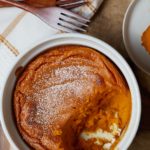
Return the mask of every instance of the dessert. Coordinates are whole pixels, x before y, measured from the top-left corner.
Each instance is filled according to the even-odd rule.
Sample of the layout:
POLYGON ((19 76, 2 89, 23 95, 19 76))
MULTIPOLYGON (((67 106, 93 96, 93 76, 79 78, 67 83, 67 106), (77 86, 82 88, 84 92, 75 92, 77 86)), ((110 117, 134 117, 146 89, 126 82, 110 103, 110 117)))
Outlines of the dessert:
POLYGON ((88 150, 113 149, 118 144, 126 129, 130 120, 131 108, 131 95, 128 87, 122 75, 110 60, 100 53, 90 48, 82 46, 75 46, 64 46, 53 48, 41 54, 29 63, 19 78, 14 91, 14 97, 13 101, 16 123, 21 135, 28 145, 37 150, 88 150))
POLYGON ((150 25, 143 34, 142 37, 142 44, 145 48, 147 51, 148 52, 150 53, 150 25))

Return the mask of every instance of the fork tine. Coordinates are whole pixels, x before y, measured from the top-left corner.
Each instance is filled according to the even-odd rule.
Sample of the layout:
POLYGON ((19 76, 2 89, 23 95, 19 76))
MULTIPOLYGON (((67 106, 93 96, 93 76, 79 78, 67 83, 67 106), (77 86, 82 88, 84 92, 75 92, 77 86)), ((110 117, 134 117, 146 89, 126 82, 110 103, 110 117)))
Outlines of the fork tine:
POLYGON ((83 5, 87 3, 84 2, 82 3, 74 4, 72 4, 68 5, 70 4, 61 6, 60 7, 67 9, 71 9, 82 6, 83 5))
POLYGON ((86 23, 80 22, 72 18, 68 18, 67 16, 61 15, 61 19, 65 21, 80 27, 83 26, 84 27, 88 27, 88 25, 86 23))
POLYGON ((69 1, 71 0, 68 0, 64 1, 59 1, 57 4, 58 6, 63 8, 70 9, 81 6, 87 3, 85 0, 73 0, 69 1))
POLYGON ((86 30, 82 28, 75 25, 69 23, 64 20, 60 20, 59 26, 60 25, 64 27, 68 28, 72 30, 84 32, 86 32, 86 30))
POLYGON ((56 0, 56 4, 61 5, 73 3, 83 1, 85 2, 85 0, 56 0))
POLYGON ((57 24, 57 29, 61 30, 62 32, 73 33, 77 33, 77 31, 75 31, 66 27, 65 27, 60 23, 57 24))
POLYGON ((79 15, 71 12, 67 10, 63 10, 61 14, 62 15, 66 16, 66 17, 74 19, 83 23, 88 23, 91 21, 87 19, 83 17, 82 17, 79 15))

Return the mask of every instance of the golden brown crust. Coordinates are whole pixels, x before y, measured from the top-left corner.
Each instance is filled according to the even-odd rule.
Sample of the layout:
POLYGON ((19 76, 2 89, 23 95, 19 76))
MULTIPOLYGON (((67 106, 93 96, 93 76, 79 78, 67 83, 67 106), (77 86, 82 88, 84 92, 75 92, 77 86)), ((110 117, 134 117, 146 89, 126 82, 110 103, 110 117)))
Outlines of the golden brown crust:
POLYGON ((68 150, 74 149, 72 145, 76 137, 81 131, 80 127, 84 126, 85 119, 87 114, 83 114, 90 109, 94 108, 104 96, 113 91, 121 91, 126 92, 128 89, 124 80, 114 65, 105 57, 101 54, 89 48, 80 46, 63 46, 61 47, 57 47, 49 50, 35 58, 27 67, 19 79, 16 86, 14 94, 14 107, 17 125, 20 132, 22 136, 29 145, 33 148, 39 150, 59 150, 63 149, 68 150), (70 136, 73 139, 69 139, 70 136), (67 133, 69 134, 67 137, 67 133))

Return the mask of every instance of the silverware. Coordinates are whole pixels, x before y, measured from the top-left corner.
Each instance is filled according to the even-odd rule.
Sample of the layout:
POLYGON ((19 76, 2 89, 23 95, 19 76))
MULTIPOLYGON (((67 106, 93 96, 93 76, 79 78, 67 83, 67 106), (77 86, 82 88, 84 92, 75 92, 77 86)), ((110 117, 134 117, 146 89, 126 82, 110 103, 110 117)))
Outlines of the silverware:
POLYGON ((57 0, 56 3, 56 5, 63 8, 70 9, 77 7, 78 7, 87 3, 87 1, 85 0, 57 0))
MULTIPOLYGON (((75 8, 83 5, 87 3, 87 1, 85 0, 56 0, 56 6, 64 8, 69 9, 75 8)), ((0 2, 0 7, 10 7, 10 4, 5 4, 0 2)), ((24 3, 28 4, 29 3, 24 0, 15 0, 15 1, 24 3)), ((29 5, 33 5, 33 3, 31 4, 30 2, 29 5)), ((35 0, 35 5, 37 3, 35 0)), ((39 7, 41 7, 40 4, 39 7)), ((37 4, 36 6, 38 7, 37 4)), ((44 5, 43 6, 44 8, 44 5)))
POLYGON ((79 31, 86 32, 86 29, 84 28, 88 27, 87 22, 88 24, 89 20, 82 17, 68 10, 66 10, 62 8, 55 7, 39 8, 41 9, 33 7, 19 2, 7 0, 0 0, 0 2, 2 2, 6 4, 12 5, 30 12, 39 18, 50 26, 59 30, 66 32, 77 32, 79 31))

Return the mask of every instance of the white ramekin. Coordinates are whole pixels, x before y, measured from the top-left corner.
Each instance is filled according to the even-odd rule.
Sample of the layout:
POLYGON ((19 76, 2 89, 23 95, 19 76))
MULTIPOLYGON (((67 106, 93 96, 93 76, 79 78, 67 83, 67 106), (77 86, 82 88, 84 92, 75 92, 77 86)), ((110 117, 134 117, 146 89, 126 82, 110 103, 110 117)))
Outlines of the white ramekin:
POLYGON ((100 40, 87 35, 79 34, 75 34, 67 33, 69 34, 64 34, 56 35, 46 40, 37 46, 33 48, 28 52, 25 52, 22 56, 13 66, 11 70, 8 74, 5 81, 5 85, 2 90, 0 105, 1 122, 3 130, 7 138, 10 143, 14 148, 15 149, 27 150, 29 149, 20 136, 14 122, 14 119, 12 105, 12 94, 13 90, 16 80, 15 72, 18 67, 23 66, 24 66, 35 56, 46 49, 62 45, 80 45, 87 46, 93 48, 107 56, 118 67, 124 76, 127 82, 131 92, 132 98, 132 110, 130 122, 126 132, 119 144, 117 145, 117 149, 123 150, 127 149, 133 140, 137 132, 140 120, 141 112, 141 98, 139 89, 138 84, 134 75, 131 69, 127 63, 124 59, 117 51, 107 44, 100 40))

